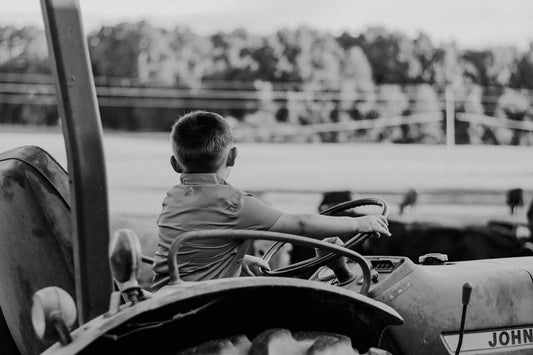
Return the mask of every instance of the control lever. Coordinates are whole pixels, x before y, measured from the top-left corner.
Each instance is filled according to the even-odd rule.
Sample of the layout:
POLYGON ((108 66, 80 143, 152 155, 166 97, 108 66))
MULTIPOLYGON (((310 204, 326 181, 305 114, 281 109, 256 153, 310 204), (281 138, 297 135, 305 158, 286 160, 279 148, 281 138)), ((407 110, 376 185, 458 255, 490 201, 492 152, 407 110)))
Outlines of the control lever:
MULTIPOLYGON (((338 257, 325 265, 332 270, 335 274, 340 286, 342 286, 351 282, 355 279, 355 275, 348 267, 346 261, 346 257, 338 257)), ((338 237, 324 238, 323 241, 338 245, 343 245, 343 241, 338 237)), ((317 257, 322 257, 329 254, 329 252, 318 249, 316 249, 316 253, 317 257)))
POLYGON ((119 283, 119 287, 122 293, 134 304, 142 297, 142 291, 137 279, 140 275, 141 269, 141 248, 139 240, 135 232, 129 229, 119 229, 112 235, 110 243, 109 258, 112 273, 115 280, 119 283))
POLYGON ((472 291, 472 284, 468 282, 467 282, 463 284, 462 295, 462 305, 463 303, 462 311, 460 328, 459 337, 457 348, 455 354, 455 355, 459 355, 462 344, 464 332, 465 324, 466 313, 467 309, 470 299, 472 291))

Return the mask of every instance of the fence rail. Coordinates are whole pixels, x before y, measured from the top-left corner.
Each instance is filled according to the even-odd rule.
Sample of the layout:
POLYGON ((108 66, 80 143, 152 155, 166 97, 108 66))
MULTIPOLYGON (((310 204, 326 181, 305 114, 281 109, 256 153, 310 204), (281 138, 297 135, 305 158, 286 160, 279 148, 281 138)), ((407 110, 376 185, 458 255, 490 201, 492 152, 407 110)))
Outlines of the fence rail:
POLYGON ((300 126, 287 124, 283 124, 263 127, 247 127, 239 128, 237 134, 246 135, 244 134, 266 137, 279 137, 303 135, 310 135, 324 133, 349 132, 365 129, 372 129, 398 126, 415 124, 436 123, 442 121, 442 112, 428 112, 428 113, 370 119, 345 122, 314 124, 300 126))
MULTIPOLYGON (((311 102, 332 103, 339 112, 352 110, 358 103, 393 104, 400 101, 402 105, 427 102, 432 107, 429 111, 400 116, 391 116, 359 120, 302 125, 281 124, 255 128, 241 127, 240 131, 255 135, 275 137, 337 132, 347 132, 357 130, 442 122, 446 133, 446 143, 450 146, 455 145, 455 122, 463 122, 491 127, 533 132, 533 121, 520 121, 481 114, 455 112, 469 98, 457 94, 450 87, 435 91, 436 96, 417 99, 384 95, 378 91, 345 91, 325 90, 317 91, 301 89, 290 90, 286 87, 274 84, 269 88, 264 89, 252 82, 215 82, 193 88, 136 86, 136 81, 125 78, 95 78, 98 102, 101 107, 116 108, 177 108, 219 110, 273 111, 283 108, 291 110, 293 106, 311 102)), ((0 104, 17 105, 36 105, 55 106, 57 102, 55 89, 49 75, 35 74, 0 73, 0 104)), ((479 102, 485 104, 496 104, 500 96, 484 95, 479 102)), ((530 103, 533 102, 533 90, 520 90, 530 103)), ((403 87, 404 93, 409 92, 408 87, 403 87)))
POLYGON ((469 123, 480 124, 499 128, 503 128, 520 130, 533 132, 533 122, 512 120, 504 118, 498 118, 485 115, 466 113, 456 113, 456 120, 469 123))

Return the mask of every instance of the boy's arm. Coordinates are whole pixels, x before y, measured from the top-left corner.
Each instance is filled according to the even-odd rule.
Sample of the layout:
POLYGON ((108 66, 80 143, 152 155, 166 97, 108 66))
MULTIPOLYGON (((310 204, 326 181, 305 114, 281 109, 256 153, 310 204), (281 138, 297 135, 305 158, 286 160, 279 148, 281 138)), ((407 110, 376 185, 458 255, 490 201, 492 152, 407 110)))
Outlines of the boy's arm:
POLYGON ((388 229, 388 223, 386 217, 378 215, 373 215, 354 218, 350 217, 336 217, 311 214, 303 214, 299 215, 293 214, 282 214, 269 230, 271 231, 301 235, 317 239, 322 239, 328 237, 350 235, 359 232, 378 232, 389 236, 391 235, 388 229))
POLYGON ((256 198, 246 195, 243 200, 243 204, 237 219, 237 228, 242 229, 268 230, 276 232, 295 234, 320 239, 336 236, 352 235, 358 232, 378 232, 390 236, 387 219, 383 216, 373 215, 354 218, 355 217, 336 217, 313 214, 287 214, 272 208, 256 198))

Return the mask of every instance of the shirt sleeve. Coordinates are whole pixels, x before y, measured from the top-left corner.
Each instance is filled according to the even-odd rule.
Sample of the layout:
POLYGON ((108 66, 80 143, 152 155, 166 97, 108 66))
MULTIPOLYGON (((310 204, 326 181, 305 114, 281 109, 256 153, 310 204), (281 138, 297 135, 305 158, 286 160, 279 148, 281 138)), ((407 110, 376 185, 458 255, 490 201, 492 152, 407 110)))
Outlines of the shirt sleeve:
POLYGON ((240 229, 263 230, 269 230, 272 226, 280 217, 283 213, 269 206, 263 202, 249 194, 243 195, 243 197, 240 209, 237 216, 238 219, 236 228, 240 229))

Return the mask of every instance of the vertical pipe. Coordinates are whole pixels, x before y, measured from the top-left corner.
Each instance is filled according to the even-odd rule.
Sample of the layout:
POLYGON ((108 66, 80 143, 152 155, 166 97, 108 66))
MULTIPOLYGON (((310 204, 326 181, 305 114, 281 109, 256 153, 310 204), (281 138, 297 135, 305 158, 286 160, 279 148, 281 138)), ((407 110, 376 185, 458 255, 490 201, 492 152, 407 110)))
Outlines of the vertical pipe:
POLYGON ((446 112, 446 139, 447 147, 450 148, 455 145, 455 110, 454 95, 452 87, 448 85, 445 90, 446 112))
POLYGON ((79 4, 77 0, 40 0, 45 26, 50 58, 52 62, 52 70, 55 77, 59 111, 67 153, 70 180, 73 232, 73 243, 76 295, 79 323, 83 324, 98 315, 105 312, 112 286, 107 253, 109 241, 109 226, 107 188, 101 125, 88 49, 81 19, 79 4))

